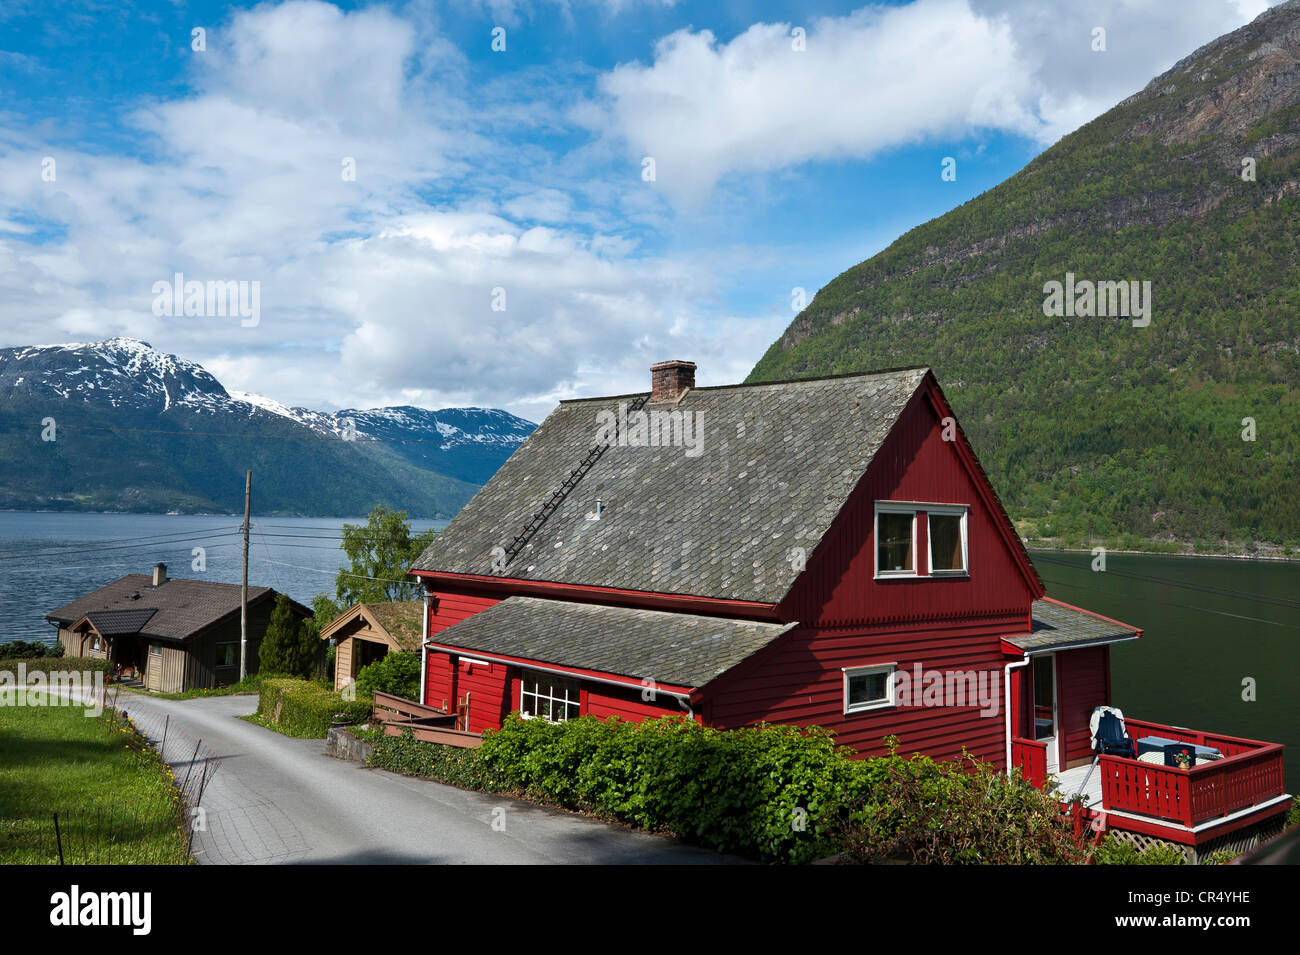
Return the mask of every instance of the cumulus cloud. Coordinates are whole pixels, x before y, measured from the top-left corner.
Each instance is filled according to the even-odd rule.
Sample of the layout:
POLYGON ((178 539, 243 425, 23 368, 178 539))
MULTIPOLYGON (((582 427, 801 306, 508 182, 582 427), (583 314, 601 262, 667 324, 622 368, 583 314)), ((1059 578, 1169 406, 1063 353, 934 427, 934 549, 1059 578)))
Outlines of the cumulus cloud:
POLYGON ((918 0, 899 7, 867 6, 845 16, 814 19, 808 23, 757 23, 725 43, 707 29, 683 29, 658 41, 650 64, 624 63, 601 77, 602 108, 587 119, 625 141, 635 157, 654 157, 659 187, 681 203, 698 204, 725 175, 790 167, 811 160, 869 157, 889 148, 989 129, 1022 135, 1047 144, 1104 111, 1200 45, 1247 22, 1266 7, 1262 0, 1097 0, 1091 3, 1049 4, 1036 0, 918 0), (1093 51, 1093 29, 1106 29, 1106 52, 1093 51), (806 31, 804 50, 797 49, 796 27, 806 31))
POLYGON ((556 66, 473 86, 470 67, 418 7, 343 10, 315 0, 292 0, 241 11, 211 30, 184 92, 133 104, 124 121, 136 138, 130 153, 57 140, 54 123, 22 126, 12 113, 0 115, 0 289, 5 345, 133 335, 207 365, 231 388, 316 407, 491 404, 539 419, 558 398, 644 389, 650 362, 674 356, 698 361, 702 385, 739 381, 790 319, 787 301, 743 315, 725 307, 720 285, 785 276, 791 257, 743 238, 680 255, 659 250, 701 219, 675 217, 651 189, 629 188, 627 157, 655 156, 658 183, 671 196, 697 204, 720 182, 827 158, 868 156, 901 145, 993 127, 1048 141, 1141 86, 1154 72, 1257 12, 1262 0, 1185 0, 1176 7, 1117 0, 1041 11, 1037 0, 923 0, 807 22, 807 50, 792 49, 791 24, 753 24, 728 41, 700 28, 663 36, 648 63, 613 68, 591 89, 583 69, 556 66), (222 318, 171 318, 152 315, 153 284, 180 271, 189 279, 260 281, 263 316, 255 329, 222 318), (1104 67, 1087 48, 1094 25, 1109 29, 1104 67), (57 159, 57 181, 38 175, 46 155, 57 159), (544 126, 544 138, 501 133, 544 126), (355 181, 340 175, 344 160, 355 160, 355 181), (497 288, 504 290, 506 310, 491 308, 497 288), (585 142, 575 122, 600 134, 585 142))
POLYGON ((382 7, 351 12, 308 0, 239 12, 225 29, 209 31, 207 53, 196 57, 193 94, 142 104, 128 119, 142 135, 141 158, 56 147, 57 181, 39 181, 40 149, 12 129, 0 134, 0 294, 7 303, 4 336, 12 344, 47 341, 53 324, 60 337, 86 339, 126 333, 204 363, 230 387, 318 408, 394 403, 500 405, 536 418, 547 412, 557 390, 583 393, 643 383, 675 316, 715 297, 712 277, 699 265, 636 255, 636 241, 591 227, 568 191, 510 179, 512 144, 482 133, 486 118, 429 62, 430 50, 455 72, 458 55, 382 7), (219 318, 154 317, 152 284, 178 272, 187 279, 259 281, 263 320, 253 329, 219 318), (35 245, 5 240, 43 227, 65 232, 59 240, 35 245), (505 288, 507 311, 491 310, 492 289, 505 288), (493 170, 491 190, 474 189, 482 167, 493 170), (355 161, 355 182, 340 175, 344 159, 355 161))

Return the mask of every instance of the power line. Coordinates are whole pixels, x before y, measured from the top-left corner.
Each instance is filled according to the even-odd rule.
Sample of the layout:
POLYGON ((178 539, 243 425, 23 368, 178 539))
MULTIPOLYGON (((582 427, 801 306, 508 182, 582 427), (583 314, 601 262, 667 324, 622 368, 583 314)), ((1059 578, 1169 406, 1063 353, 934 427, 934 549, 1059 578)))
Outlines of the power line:
MULTIPOLYGON (((1218 610, 1156 599, 1144 595, 1141 599, 1145 603, 1153 603, 1238 619, 1296 630, 1300 630, 1300 626, 1218 610)), ((1061 586, 1130 599, 1134 599, 1132 595, 1111 591, 1107 591, 1084 585, 1051 580, 1046 577, 1042 580, 1055 586, 1061 586)))
MULTIPOLYGON (((1185 589, 1213 593, 1220 596, 1252 600, 1258 602, 1296 609, 1300 609, 1300 600, 1222 587, 1201 583, 1196 583, 1151 575, 1146 575, 1109 569, 1104 572, 1112 576, 1185 589)), ((1077 569, 1078 565, 1066 560, 1042 557, 1045 562, 1065 567, 1077 569)))
MULTIPOLYGON (((113 544, 126 543, 134 541, 145 541, 155 538, 170 537, 180 532, 174 530, 163 533, 126 538, 104 539, 92 543, 99 544, 113 544)), ((212 531, 223 531, 233 529, 238 526, 227 525, 227 526, 194 529, 188 533, 206 533, 212 531)), ((77 551, 83 550, 84 546, 71 549, 77 551)))
POLYGON ((161 546, 172 544, 188 544, 196 541, 216 539, 225 537, 238 536, 233 533, 225 533, 206 536, 177 538, 173 540, 162 540, 145 543, 124 545, 113 547, 83 547, 60 551, 19 554, 0 556, 0 561, 24 560, 36 557, 59 556, 67 556, 72 554, 97 553, 146 547, 161 546))
POLYGON ((343 571, 329 571, 265 558, 260 558, 273 563, 297 569, 333 575, 340 574, 344 576, 380 582, 396 583, 410 585, 416 581, 387 578, 380 578, 343 571))

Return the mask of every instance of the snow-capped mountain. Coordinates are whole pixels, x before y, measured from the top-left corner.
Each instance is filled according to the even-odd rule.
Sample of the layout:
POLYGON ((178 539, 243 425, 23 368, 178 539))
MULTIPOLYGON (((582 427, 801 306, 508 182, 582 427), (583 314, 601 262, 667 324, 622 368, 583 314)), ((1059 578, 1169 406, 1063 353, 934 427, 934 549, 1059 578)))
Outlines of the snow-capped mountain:
POLYGON ((526 439, 536 425, 501 410, 484 408, 424 409, 410 406, 330 412, 288 406, 267 397, 227 389, 202 366, 126 337, 107 341, 0 349, 0 444, 0 460, 32 461, 35 487, 24 486, 19 471, 0 476, 0 507, 49 506, 50 481, 69 485, 52 498, 62 506, 109 506, 122 495, 123 455, 134 454, 131 463, 154 485, 146 492, 133 486, 127 497, 134 510, 141 494, 158 503, 178 494, 179 507, 225 506, 225 491, 203 490, 213 480, 202 465, 225 454, 232 464, 262 460, 264 471, 284 472, 282 511, 355 514, 357 503, 333 503, 341 494, 349 502, 365 500, 367 484, 388 501, 421 516, 449 516, 526 439), (63 433, 55 449, 30 445, 32 423, 52 416, 63 433), (335 462, 325 479, 305 488, 297 478, 322 467, 326 460, 335 462), (44 458, 76 456, 48 469, 36 464, 44 458), (95 461, 79 458, 93 444, 103 444, 95 461), (82 483, 98 480, 100 489, 86 495, 82 483), (195 470, 183 479, 175 473, 182 463, 195 470), (346 473, 354 483, 339 484, 346 473))
POLYGON ((167 411, 175 404, 196 407, 220 407, 232 400, 221 383, 199 365, 153 350, 147 342, 119 337, 96 343, 80 343, 0 349, 0 399, 21 395, 89 401, 115 408, 167 411))
POLYGON ((80 343, 0 349, 0 399, 18 395, 88 401, 108 407, 163 412, 176 408, 253 417, 262 412, 288 419, 322 435, 390 441, 430 440, 446 449, 463 444, 519 446, 536 425, 499 409, 451 408, 436 411, 410 406, 345 410, 335 413, 287 406, 269 397, 228 389, 200 365, 153 349, 147 342, 119 337, 95 343, 80 343))

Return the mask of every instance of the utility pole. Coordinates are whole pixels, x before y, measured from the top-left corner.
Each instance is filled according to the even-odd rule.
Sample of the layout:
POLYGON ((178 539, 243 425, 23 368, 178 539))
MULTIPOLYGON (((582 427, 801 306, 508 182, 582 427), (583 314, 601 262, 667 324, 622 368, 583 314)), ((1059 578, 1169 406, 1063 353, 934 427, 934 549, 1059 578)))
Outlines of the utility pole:
POLYGON ((251 503, 251 480, 252 472, 248 469, 246 476, 245 507, 243 529, 243 572, 242 579, 240 620, 241 624, 240 659, 240 678, 241 682, 247 677, 246 645, 247 641, 247 614, 249 538, 251 503))

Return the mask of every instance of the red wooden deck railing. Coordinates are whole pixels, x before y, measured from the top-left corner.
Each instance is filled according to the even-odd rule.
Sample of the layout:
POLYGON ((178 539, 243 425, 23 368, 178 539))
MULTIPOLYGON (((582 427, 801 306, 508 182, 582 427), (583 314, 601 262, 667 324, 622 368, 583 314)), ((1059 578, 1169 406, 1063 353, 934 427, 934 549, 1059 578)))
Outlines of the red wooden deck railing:
POLYGON ((1046 743, 1018 737, 1012 737, 1012 765, 1021 769, 1022 775, 1036 787, 1042 789, 1046 781, 1046 743))
POLYGON ((385 735, 400 736, 404 729, 410 729, 416 739, 465 748, 474 748, 482 744, 481 734, 467 732, 458 728, 458 716, 454 713, 449 713, 389 694, 376 691, 374 698, 373 718, 382 723, 385 735))
POLYGON ((1126 719, 1129 734, 1135 740, 1152 735, 1217 749, 1224 754, 1224 759, 1201 762, 1186 770, 1110 755, 1100 759, 1103 805, 1105 810, 1130 812, 1174 822, 1189 828, 1264 802, 1285 792, 1283 776, 1283 745, 1180 728, 1141 720, 1126 719))

